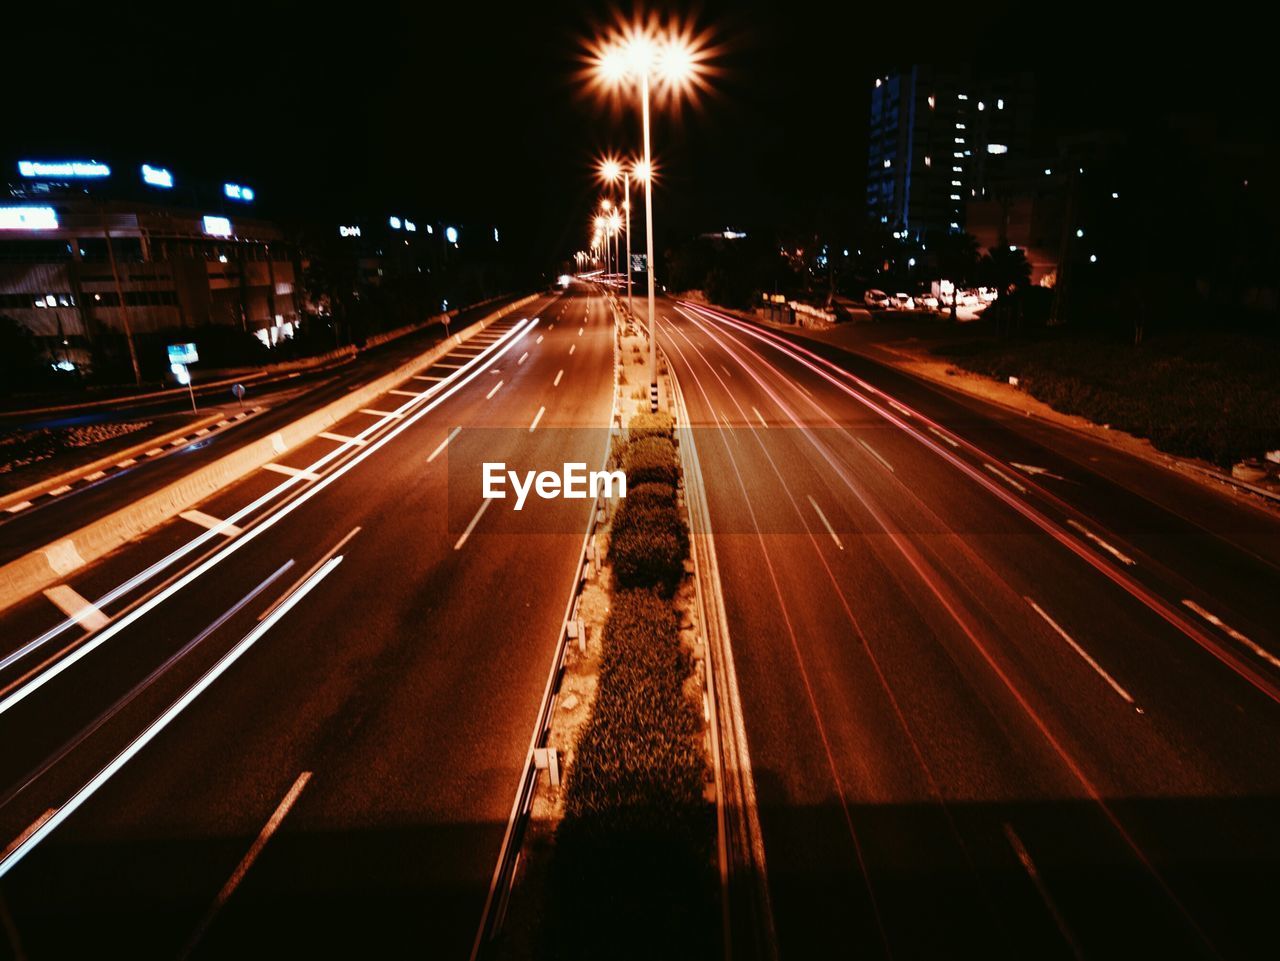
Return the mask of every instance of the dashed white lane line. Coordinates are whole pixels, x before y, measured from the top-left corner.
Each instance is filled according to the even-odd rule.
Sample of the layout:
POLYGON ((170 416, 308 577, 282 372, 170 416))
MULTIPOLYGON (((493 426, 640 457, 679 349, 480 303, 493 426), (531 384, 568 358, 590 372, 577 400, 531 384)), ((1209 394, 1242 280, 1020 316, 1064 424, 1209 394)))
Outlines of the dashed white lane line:
POLYGON ((1131 694, 1122 686, 1051 617, 1035 600, 1028 596, 1023 597, 1036 613, 1126 702, 1134 706, 1138 713, 1144 713, 1142 709, 1137 707, 1131 694))
POLYGON ((560 369, 557 374, 553 382, 553 386, 559 386, 564 373, 564 369, 560 369))
POLYGON ((958 449, 960 445, 956 441, 946 434, 933 426, 929 426, 929 431, 954 449, 958 449))
POLYGON ((393 389, 388 391, 389 394, 394 395, 418 398, 422 396, 422 394, 418 392, 399 389, 393 389))
POLYGON ((210 428, 206 427, 196 431, 194 436, 202 436, 206 435, 210 432, 210 428))
POLYGON ((368 415, 385 418, 401 418, 405 415, 392 411, 386 411, 368 408, 362 408, 360 412, 368 415))
POLYGON ((535 344, 539 344, 543 342, 544 338, 544 335, 539 335, 535 342, 535 344))
POLYGON ((367 444, 367 440, 326 431, 316 435, 322 438, 345 444, 350 444, 354 446, 363 446, 367 444))
POLYGON ((153 448, 145 452, 143 456, 149 457, 153 457, 163 453, 163 448, 157 447, 158 448, 153 448))
POLYGON ((1105 551, 1126 565, 1133 566, 1135 561, 1080 523, 1073 519, 1068 519, 1066 523, 1093 542, 1105 551))
POLYGON ((844 546, 841 540, 836 533, 826 516, 812 496, 809 496, 808 499, 824 525, 836 545, 840 550, 844 551, 844 546))
POLYGON ((427 462, 430 463, 444 451, 453 438, 457 436, 461 429, 460 427, 455 427, 437 447, 433 451, 427 458, 427 462))
POLYGON ((135 459, 130 458, 120 462, 116 464, 117 469, 123 469, 132 466, 137 463, 135 459))
POLYGON ((47 492, 47 496, 58 496, 68 492, 72 489, 70 485, 62 485, 47 492))
POLYGON ((312 772, 304 771, 297 778, 260 832, 248 851, 219 892, 179 956, 184 959, 189 956, 218 912, 232 895, 267 843, 296 802, 312 776, 312 772))
POLYGON ((272 471, 290 476, 298 477, 310 481, 319 480, 320 476, 316 473, 293 467, 272 462, 263 465, 264 468, 272 471))
POLYGON ((486 399, 491 399, 498 391, 503 385, 504 385, 505 381, 500 381, 496 383, 486 395, 486 399))
POLYGON ((102 478, 107 474, 104 470, 99 470, 87 475, 82 480, 86 482, 92 482, 102 478))
POLYGON ((517 365, 522 365, 529 355, 526 350, 517 361, 517 365))
POLYGON ((1027 493, 1027 488, 1022 484, 1011 476, 994 465, 984 462, 984 468, 1007 484, 1022 493, 1027 493))
POLYGON ((867 442, 861 438, 856 438, 859 444, 886 469, 891 472, 895 472, 893 466, 878 452, 867 442))
POLYGON ((188 437, 180 437, 170 442, 170 446, 175 448, 182 446, 188 442, 188 437))
POLYGON ((221 533, 229 537, 237 536, 242 532, 241 528, 233 524, 226 524, 220 519, 206 513, 196 510, 183 511, 179 516, 199 526, 212 530, 217 529, 221 533))
POLYGON ((721 369, 724 373, 727 378, 732 378, 731 372, 726 368, 724 364, 720 364, 721 369))
POLYGON ((489 499, 484 499, 480 507, 466 528, 456 542, 454 546, 454 550, 460 550, 467 540, 477 525, 481 517, 488 507, 493 502, 489 499))
POLYGON ((886 397, 886 401, 895 409, 900 413, 908 417, 914 417, 914 413, 909 409, 890 398, 886 397))
POLYGON ((538 425, 545 411, 545 406, 540 407, 538 412, 535 416, 528 430, 532 432, 538 425))
POLYGON ((29 500, 25 500, 6 507, 5 509, 7 513, 17 513, 32 506, 32 502, 29 500))
POLYGON ((64 584, 44 590, 45 596, 68 617, 74 620, 90 632, 100 629, 110 623, 110 618, 97 607, 68 585, 64 584))
POLYGON ((412 379, 421 381, 432 382, 437 382, 446 379, 443 375, 413 375, 412 379))
POLYGON ((1280 668, 1280 659, 1245 635, 1226 624, 1218 617, 1190 599, 1184 599, 1181 603, 1238 642, 1245 646, 1257 656, 1266 661, 1275 667, 1280 668))
POLYGON ((576 348, 576 344, 571 344, 569 351, 569 353, 571 356, 574 352, 576 348))
POLYGON ((756 415, 760 422, 762 427, 768 428, 767 422, 761 412, 753 404, 752 409, 756 415))
POLYGON ((579 336, 583 336, 585 328, 581 327, 580 326, 579 335, 579 336))

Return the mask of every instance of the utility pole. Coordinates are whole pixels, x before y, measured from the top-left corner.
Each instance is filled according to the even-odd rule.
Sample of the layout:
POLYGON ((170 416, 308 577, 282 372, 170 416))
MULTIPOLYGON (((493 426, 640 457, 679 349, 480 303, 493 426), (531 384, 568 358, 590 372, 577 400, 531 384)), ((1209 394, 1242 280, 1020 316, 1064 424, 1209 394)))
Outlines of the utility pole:
POLYGON ((131 320, 113 248, 112 241, 104 208, 99 206, 99 212, 111 270, 120 308, 136 385, 141 387, 141 376, 139 362, 131 325, 131 320))

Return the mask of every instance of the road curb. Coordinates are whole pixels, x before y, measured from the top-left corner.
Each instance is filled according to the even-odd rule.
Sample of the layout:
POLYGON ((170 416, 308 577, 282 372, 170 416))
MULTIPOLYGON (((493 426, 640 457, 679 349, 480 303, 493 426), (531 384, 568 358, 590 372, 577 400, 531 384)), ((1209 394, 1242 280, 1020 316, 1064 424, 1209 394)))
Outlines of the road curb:
POLYGON ((65 579, 72 572, 100 558, 209 497, 298 446, 357 410, 499 319, 536 300, 541 295, 532 294, 485 316, 427 351, 359 389, 211 463, 124 508, 104 516, 64 538, 34 550, 0 567, 0 612, 34 594, 65 579))

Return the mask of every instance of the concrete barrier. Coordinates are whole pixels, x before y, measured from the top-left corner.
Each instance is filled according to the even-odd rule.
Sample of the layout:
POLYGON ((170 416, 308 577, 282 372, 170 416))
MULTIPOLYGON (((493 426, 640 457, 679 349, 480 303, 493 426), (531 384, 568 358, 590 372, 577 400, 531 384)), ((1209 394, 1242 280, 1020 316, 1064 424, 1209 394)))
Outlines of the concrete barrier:
POLYGON ((436 346, 359 389, 296 420, 275 433, 248 444, 129 505, 84 526, 67 537, 30 552, 0 567, 0 612, 30 596, 65 579, 68 574, 100 558, 241 479, 358 410, 499 319, 536 300, 541 294, 534 294, 507 305, 463 329, 436 346))

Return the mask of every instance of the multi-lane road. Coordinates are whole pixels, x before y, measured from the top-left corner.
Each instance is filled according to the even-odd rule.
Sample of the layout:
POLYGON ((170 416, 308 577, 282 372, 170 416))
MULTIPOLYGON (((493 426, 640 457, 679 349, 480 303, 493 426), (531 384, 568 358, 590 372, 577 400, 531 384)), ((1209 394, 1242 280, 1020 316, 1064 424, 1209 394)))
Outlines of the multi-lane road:
POLYGON ((1275 622, 1280 526, 1274 517, 1100 445, 919 383, 872 362, 689 304, 667 303, 660 311, 662 338, 686 400, 702 467, 756 792, 777 945, 783 957, 1261 957, 1275 951, 1270 905, 1280 880, 1280 635, 1275 622))
POLYGON ((75 575, 51 595, 32 597, 0 616, 0 822, 5 850, 0 865, 0 951, 31 957, 331 954, 349 948, 374 957, 417 944, 423 956, 466 957, 475 934, 551 665, 588 515, 587 501, 540 502, 537 513, 484 502, 457 452, 529 469, 571 461, 600 464, 612 405, 613 327, 602 301, 572 293, 544 298, 494 324, 344 422, 198 507, 212 528, 180 518, 75 575))

